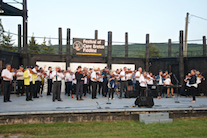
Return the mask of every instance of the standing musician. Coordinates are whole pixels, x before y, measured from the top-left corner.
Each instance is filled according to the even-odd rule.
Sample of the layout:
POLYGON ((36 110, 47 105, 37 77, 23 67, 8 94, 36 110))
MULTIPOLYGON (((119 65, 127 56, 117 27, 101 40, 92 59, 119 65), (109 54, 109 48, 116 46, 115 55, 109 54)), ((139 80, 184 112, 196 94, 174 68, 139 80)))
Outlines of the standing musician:
POLYGON ((112 99, 115 100, 114 95, 115 90, 116 86, 116 76, 114 75, 114 71, 112 71, 111 70, 108 84, 109 90, 110 88, 109 94, 110 95, 108 96, 110 101, 112 99))
POLYGON ((96 96, 96 91, 97 93, 96 89, 97 91, 97 84, 100 80, 98 78, 98 74, 97 76, 96 71, 99 69, 95 68, 94 67, 94 72, 92 69, 90 70, 91 74, 91 78, 92 90, 92 99, 98 99, 96 96))
POLYGON ((39 96, 37 96, 37 94, 40 89, 40 77, 41 75, 38 69, 39 67, 40 66, 36 65, 35 66, 32 70, 33 74, 32 72, 33 83, 32 87, 33 85, 32 91, 33 89, 33 98, 39 98, 39 96))
POLYGON ((33 101, 32 98, 32 76, 31 72, 33 67, 32 66, 28 66, 28 69, 27 67, 26 72, 25 70, 23 75, 24 79, 24 84, 26 91, 26 101, 33 101))
POLYGON ((128 84, 126 76, 126 72, 125 74, 126 70, 126 66, 125 68, 124 66, 123 71, 120 72, 120 76, 121 82, 120 81, 121 84, 120 95, 119 99, 123 98, 122 97, 123 90, 125 87, 126 92, 125 97, 128 98, 129 98, 128 89, 127 91, 128 84))
POLYGON ((158 96, 157 99, 163 99, 161 98, 163 87, 163 86, 165 78, 163 77, 163 73, 161 69, 159 72, 159 76, 158 74, 156 78, 155 79, 155 80, 157 83, 158 96))
POLYGON ((196 80, 197 82, 197 77, 195 73, 195 70, 191 70, 191 75, 186 79, 189 80, 189 84, 191 87, 190 86, 190 91, 193 97, 193 100, 190 102, 195 103, 196 99, 195 100, 195 96, 197 85, 196 80))
POLYGON ((40 96, 42 97, 43 90, 44 86, 44 80, 46 75, 45 71, 41 68, 40 67, 40 72, 42 72, 42 75, 40 76, 41 80, 40 85, 40 96))
POLYGON ((3 80, 3 84, 4 98, 4 102, 11 102, 10 97, 11 90, 13 77, 13 73, 10 72, 11 68, 11 65, 10 64, 6 64, 6 68, 2 70, 1 77, 2 75, 3 80))
POLYGON ((138 70, 135 75, 136 81, 136 90, 139 91, 141 90, 138 88, 140 88, 140 84, 139 79, 142 73, 142 68, 140 67, 139 66, 138 70))
POLYGON ((137 70, 134 70, 131 75, 132 80, 133 90, 134 92, 136 89, 136 78, 135 77, 137 70))
POLYGON ((70 69, 69 66, 65 74, 65 84, 66 88, 65 95, 67 94, 69 97, 71 92, 71 96, 72 95, 71 91, 72 93, 72 74, 70 69))
POLYGON ((84 78, 83 85, 83 91, 85 99, 86 97, 86 93, 88 93, 88 89, 89 79, 88 74, 88 70, 85 66, 84 68, 83 74, 84 78))
POLYGON ((48 67, 47 76, 48 89, 47 90, 47 96, 51 95, 52 87, 52 76, 51 78, 52 71, 52 67, 48 67))
POLYGON ((200 95, 200 87, 202 80, 205 80, 205 78, 201 75, 199 71, 196 71, 197 80, 196 84, 197 82, 197 86, 198 86, 196 90, 197 90, 197 94, 200 95))
POLYGON ((145 96, 145 92, 144 91, 146 90, 147 86, 147 81, 148 81, 147 77, 147 73, 145 72, 142 74, 141 75, 139 79, 140 87, 140 96, 145 96))
POLYGON ((22 97, 23 95, 24 97, 24 76, 23 78, 24 70, 24 66, 22 65, 20 66, 19 67, 19 71, 18 69, 16 75, 17 79, 17 83, 18 87, 17 94, 17 96, 18 98, 20 93, 22 97))
POLYGON ((84 100, 82 99, 83 91, 83 83, 84 79, 83 72, 80 70, 82 69, 81 66, 78 66, 77 71, 75 74, 76 82, 77 80, 76 87, 76 97, 78 101, 80 100, 84 100))
MULTIPOLYGON (((166 78, 164 82, 164 86, 165 85, 169 86, 174 84, 171 83, 170 75, 168 73, 165 78, 166 78)), ((171 87, 167 88, 167 97, 165 98, 169 98, 169 95, 171 89, 171 97, 176 97, 173 95, 174 89, 172 87, 170 88, 171 87)))
POLYGON ((61 73, 63 72, 60 72, 60 67, 57 66, 55 70, 55 71, 52 72, 51 77, 53 81, 53 86, 52 90, 53 94, 53 99, 52 99, 54 103, 56 98, 56 96, 58 101, 62 101, 60 97, 61 91, 61 81, 64 77, 65 76, 61 73))
POLYGON ((187 74, 184 80, 186 82, 186 86, 187 90, 186 97, 191 97, 190 90, 191 85, 189 83, 188 77, 189 79, 191 75, 191 73, 188 73, 188 76, 187 74))
POLYGON ((76 92, 76 82, 78 81, 76 81, 74 72, 72 72, 72 99, 73 97, 76 92))
POLYGON ((132 72, 130 68, 128 68, 127 72, 126 70, 126 74, 128 85, 128 89, 127 87, 128 91, 132 91, 133 90, 132 81, 132 77, 131 79, 132 73, 132 72))
POLYGON ((103 97, 107 97, 108 88, 107 83, 108 85, 108 80, 107 76, 109 75, 108 72, 109 72, 109 68, 107 67, 106 66, 102 72, 103 82, 103 92, 102 90, 103 97))

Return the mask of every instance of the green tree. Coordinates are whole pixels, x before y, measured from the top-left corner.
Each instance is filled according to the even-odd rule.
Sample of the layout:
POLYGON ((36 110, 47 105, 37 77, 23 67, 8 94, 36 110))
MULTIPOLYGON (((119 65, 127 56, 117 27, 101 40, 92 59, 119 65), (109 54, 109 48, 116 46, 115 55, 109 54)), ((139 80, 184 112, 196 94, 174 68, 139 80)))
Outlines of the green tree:
POLYGON ((4 30, 1 19, 0 20, 0 43, 2 41, 2 37, 3 37, 4 30))
POLYGON ((28 51, 28 53, 40 53, 40 47, 39 47, 37 42, 36 41, 34 35, 33 37, 32 35, 31 40, 29 40, 28 51))
POLYGON ((154 44, 150 44, 150 52, 149 53, 150 57, 159 57, 160 55, 160 51, 158 50, 157 49, 154 44))
POLYGON ((53 54, 53 52, 54 48, 52 46, 51 39, 48 40, 48 45, 46 44, 46 40, 44 37, 42 44, 41 45, 42 49, 42 53, 45 54, 53 54))
POLYGON ((1 45, 0 43, 1 47, 1 48, 11 51, 15 50, 13 48, 14 42, 13 44, 12 40, 13 42, 12 37, 10 34, 10 33, 9 31, 7 35, 2 34, 4 35, 1 36, 1 45))

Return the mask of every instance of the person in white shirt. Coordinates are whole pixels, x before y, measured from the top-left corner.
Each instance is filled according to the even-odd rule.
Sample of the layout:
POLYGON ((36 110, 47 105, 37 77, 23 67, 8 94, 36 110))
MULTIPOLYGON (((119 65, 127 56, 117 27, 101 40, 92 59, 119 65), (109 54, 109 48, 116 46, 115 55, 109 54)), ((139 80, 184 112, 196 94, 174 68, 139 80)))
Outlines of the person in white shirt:
POLYGON ((119 75, 120 79, 121 87, 120 91, 120 95, 119 99, 123 98, 122 97, 123 89, 125 89, 126 90, 125 97, 128 98, 129 98, 128 89, 127 89, 128 85, 126 73, 126 66, 125 68, 124 66, 123 71, 120 72, 120 77, 119 75))
POLYGON ((17 92, 17 96, 18 98, 20 93, 22 97, 23 95, 24 97, 24 80, 23 73, 24 75, 23 69, 24 71, 24 66, 22 65, 20 66, 19 67, 19 71, 18 69, 16 75, 17 79, 16 77, 18 88, 17 92))
POLYGON ((144 73, 140 75, 139 79, 140 87, 140 96, 145 96, 145 92, 144 91, 146 90, 147 84, 147 75, 145 71, 144 73))
POLYGON ((75 92, 76 94, 76 82, 77 82, 75 78, 75 72, 74 74, 75 71, 71 73, 72 75, 72 97, 73 99, 75 92))
POLYGON ((64 77, 64 76, 60 71, 60 67, 56 67, 56 70, 52 72, 52 75, 51 75, 53 82, 53 86, 52 90, 53 94, 53 99, 52 99, 54 103, 56 98, 56 96, 58 101, 62 101, 61 97, 60 99, 61 89, 61 82, 64 77))
MULTIPOLYGON (((166 78, 164 82, 164 86, 165 85, 169 86, 174 84, 171 83, 170 75, 168 74, 167 73, 166 78)), ((171 87, 167 88, 167 97, 165 98, 169 98, 169 95, 171 89, 171 96, 174 97, 174 94, 173 96, 174 89, 172 87, 170 88, 171 87)))
POLYGON ((191 85, 189 84, 189 80, 188 79, 191 74, 192 73, 188 73, 188 76, 187 74, 184 80, 186 83, 186 88, 187 90, 186 97, 191 97, 190 90, 191 85))
POLYGON ((140 86, 139 79, 142 73, 142 68, 140 67, 139 66, 138 70, 135 75, 136 81, 136 91, 140 91, 140 86))
POLYGON ((92 90, 92 99, 97 99, 96 95, 97 89, 97 84, 100 80, 98 78, 98 74, 97 76, 96 71, 99 69, 95 68, 94 67, 94 71, 90 70, 91 74, 91 78, 92 90))
POLYGON ((52 72, 52 67, 48 67, 48 70, 46 74, 47 74, 47 79, 48 87, 47 92, 47 96, 50 96, 51 95, 52 87, 52 80, 51 76, 52 72))
POLYGON ((65 84, 66 88, 65 95, 68 94, 66 95, 70 96, 70 92, 72 95, 71 91, 72 93, 72 74, 70 68, 68 68, 67 72, 65 74, 65 84))
POLYGON ((40 67, 37 65, 35 65, 35 66, 32 70, 35 74, 36 72, 37 78, 33 79, 35 80, 35 84, 33 84, 34 88, 33 86, 33 98, 38 98, 40 97, 36 94, 38 94, 40 90, 40 83, 41 79, 40 76, 43 75, 39 72, 38 68, 40 67))
POLYGON ((163 73, 161 69, 159 72, 159 76, 158 74, 155 80, 157 83, 157 87, 158 95, 157 99, 163 99, 161 97, 163 88, 164 80, 163 73))
POLYGON ((3 82, 4 86, 3 84, 4 97, 4 102, 11 102, 10 97, 11 89, 12 85, 13 75, 10 71, 11 69, 11 65, 9 64, 7 64, 5 69, 2 70, 1 76, 3 79, 4 84, 3 82))
POLYGON ((128 89, 127 87, 128 91, 132 91, 133 89, 132 83, 132 79, 131 75, 132 77, 132 72, 130 68, 128 68, 127 72, 126 70, 126 74, 128 85, 128 89))

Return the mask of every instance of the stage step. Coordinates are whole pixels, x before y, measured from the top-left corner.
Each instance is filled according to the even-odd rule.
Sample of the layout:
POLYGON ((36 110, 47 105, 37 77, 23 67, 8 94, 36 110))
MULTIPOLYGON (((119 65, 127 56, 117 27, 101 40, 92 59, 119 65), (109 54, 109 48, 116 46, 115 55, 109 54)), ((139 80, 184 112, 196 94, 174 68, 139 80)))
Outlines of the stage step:
POLYGON ((167 123, 174 122, 172 121, 174 120, 169 118, 169 113, 165 112, 160 112, 162 113, 155 113, 143 114, 139 114, 139 121, 145 123, 145 124, 158 123, 167 123))

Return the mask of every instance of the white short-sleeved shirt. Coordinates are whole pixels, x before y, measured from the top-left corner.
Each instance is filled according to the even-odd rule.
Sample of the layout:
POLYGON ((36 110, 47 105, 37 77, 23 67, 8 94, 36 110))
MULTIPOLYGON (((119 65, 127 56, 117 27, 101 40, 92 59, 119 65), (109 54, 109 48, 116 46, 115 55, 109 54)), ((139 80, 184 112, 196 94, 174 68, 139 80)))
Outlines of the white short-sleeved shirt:
POLYGON ((94 70, 91 74, 91 81, 96 82, 98 81, 96 80, 94 80, 97 79, 97 76, 95 71, 94 70), (96 78, 94 79, 92 78, 96 78))
POLYGON ((132 80, 131 77, 132 73, 130 73, 126 74, 127 81, 128 80, 132 80))
POLYGON ((20 70, 18 70, 17 73, 17 75, 21 75, 22 76, 17 76, 17 80, 24 80, 23 73, 24 75, 24 72, 20 70))
MULTIPOLYGON (((124 76, 124 77, 119 78, 122 80, 120 81, 126 81, 127 79, 128 78, 124 76)), ((126 75, 125 71, 121 71, 120 73, 120 77, 122 75, 126 75)))
POLYGON ((60 72, 53 71, 51 76, 54 83, 54 81, 60 81, 64 78, 64 75, 60 72), (60 76, 57 76, 57 80, 56 79, 56 75, 55 77, 56 74, 60 76))
POLYGON ((72 82, 72 76, 68 71, 65 75, 65 82, 72 82))
MULTIPOLYGON (((12 73, 7 69, 3 69, 1 74, 2 78, 4 76, 11 79, 12 81, 13 79, 13 73, 12 73)), ((3 80, 7 81, 11 81, 9 79, 3 78, 3 80)))
MULTIPOLYGON (((135 75, 135 76, 139 76, 140 78, 141 74, 138 70, 135 75)), ((139 81, 139 78, 136 78, 136 81, 139 81)))
POLYGON ((76 84, 76 82, 77 82, 75 78, 75 74, 73 74, 72 77, 72 84, 76 84))
POLYGON ((145 79, 143 74, 142 73, 139 79, 139 82, 141 87, 147 87, 147 80, 145 79))
POLYGON ((149 75, 146 76, 151 79, 147 80, 147 84, 152 85, 153 85, 153 78, 149 75))
POLYGON ((171 84, 171 80, 172 79, 168 78, 164 81, 165 85, 170 85, 171 84))

